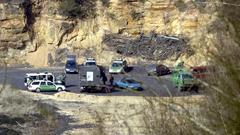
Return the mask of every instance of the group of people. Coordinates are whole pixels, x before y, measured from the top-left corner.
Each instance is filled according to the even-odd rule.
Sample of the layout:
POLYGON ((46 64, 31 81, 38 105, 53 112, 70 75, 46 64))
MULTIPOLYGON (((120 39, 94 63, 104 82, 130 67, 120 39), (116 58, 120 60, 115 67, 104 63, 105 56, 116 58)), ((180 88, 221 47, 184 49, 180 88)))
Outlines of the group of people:
MULTIPOLYGON (((101 72, 101 78, 103 82, 104 85, 106 85, 106 83, 108 80, 107 76, 106 76, 105 72, 101 72)), ((114 78, 111 74, 109 77, 109 82, 110 86, 113 86, 114 78)))

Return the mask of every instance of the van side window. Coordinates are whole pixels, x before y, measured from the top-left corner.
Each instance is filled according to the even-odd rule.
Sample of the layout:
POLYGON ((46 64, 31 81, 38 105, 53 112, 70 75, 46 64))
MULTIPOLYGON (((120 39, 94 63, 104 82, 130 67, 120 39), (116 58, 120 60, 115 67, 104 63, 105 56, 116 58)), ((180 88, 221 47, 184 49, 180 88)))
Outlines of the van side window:
POLYGON ((32 85, 39 85, 39 82, 33 82, 32 85))
POLYGON ((41 85, 46 85, 46 82, 41 82, 40 86, 41 85))
POLYGON ((51 82, 47 82, 47 85, 51 85, 49 86, 55 85, 51 82))
POLYGON ((53 76, 52 75, 48 75, 48 81, 54 82, 53 81, 53 76))
POLYGON ((43 80, 46 79, 46 75, 40 75, 39 78, 39 80, 43 80))

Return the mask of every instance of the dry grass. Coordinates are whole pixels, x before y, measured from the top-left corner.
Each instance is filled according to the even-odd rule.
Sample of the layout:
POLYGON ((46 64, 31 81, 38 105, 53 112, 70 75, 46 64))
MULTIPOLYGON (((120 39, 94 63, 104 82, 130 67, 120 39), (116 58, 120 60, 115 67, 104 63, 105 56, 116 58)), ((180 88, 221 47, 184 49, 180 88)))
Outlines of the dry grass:
POLYGON ((58 127, 58 121, 56 115, 56 113, 54 109, 46 105, 42 105, 42 103, 37 101, 32 100, 31 98, 24 94, 19 90, 17 90, 9 86, 5 86, 0 95, 0 113, 1 115, 5 115, 9 117, 9 119, 10 120, 6 120, 6 123, 2 123, 2 126, 6 124, 6 128, 13 129, 24 134, 28 134, 30 135, 34 134, 41 135, 48 135, 53 134, 55 130, 54 129, 58 127), (21 121, 23 122, 15 121, 10 124, 7 124, 10 121, 14 120, 16 118, 23 120, 21 121))

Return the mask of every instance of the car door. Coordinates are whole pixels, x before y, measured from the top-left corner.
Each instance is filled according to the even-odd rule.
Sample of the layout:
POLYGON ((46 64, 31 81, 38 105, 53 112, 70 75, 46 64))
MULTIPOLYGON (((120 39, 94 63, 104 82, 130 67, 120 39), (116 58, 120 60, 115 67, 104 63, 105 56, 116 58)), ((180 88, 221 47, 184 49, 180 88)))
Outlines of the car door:
POLYGON ((123 79, 121 81, 120 80, 118 85, 123 88, 126 88, 127 86, 126 81, 127 80, 123 79))
POLYGON ((48 86, 47 88, 46 82, 40 82, 40 87, 41 91, 47 91, 48 90, 48 86))
POLYGON ((178 75, 180 74, 176 73, 173 73, 172 78, 172 82, 176 85, 177 85, 178 75))
POLYGON ((122 83, 123 88, 127 88, 128 86, 128 84, 126 80, 123 80, 122 83))
POLYGON ((51 82, 47 82, 48 90, 48 91, 52 91, 57 89, 55 85, 51 82))

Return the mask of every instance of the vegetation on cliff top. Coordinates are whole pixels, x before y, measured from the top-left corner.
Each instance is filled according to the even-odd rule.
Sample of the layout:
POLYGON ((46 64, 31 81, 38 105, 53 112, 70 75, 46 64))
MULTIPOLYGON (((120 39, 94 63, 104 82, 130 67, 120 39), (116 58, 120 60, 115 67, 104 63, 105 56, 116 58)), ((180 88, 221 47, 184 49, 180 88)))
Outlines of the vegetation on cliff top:
MULTIPOLYGON (((61 0, 60 3, 59 9, 61 14, 70 18, 81 19, 85 19, 94 18, 96 15, 96 0, 61 0)), ((106 2, 105 4, 107 4, 106 2)))

